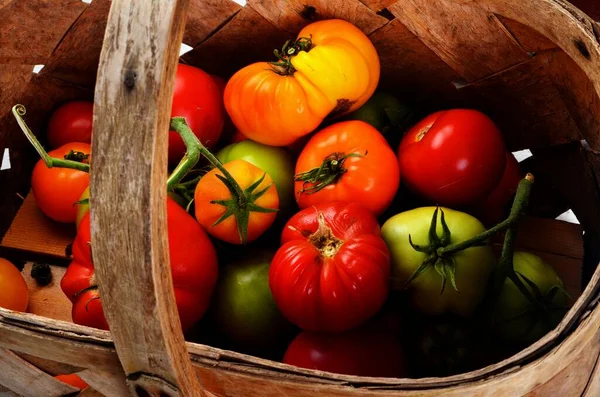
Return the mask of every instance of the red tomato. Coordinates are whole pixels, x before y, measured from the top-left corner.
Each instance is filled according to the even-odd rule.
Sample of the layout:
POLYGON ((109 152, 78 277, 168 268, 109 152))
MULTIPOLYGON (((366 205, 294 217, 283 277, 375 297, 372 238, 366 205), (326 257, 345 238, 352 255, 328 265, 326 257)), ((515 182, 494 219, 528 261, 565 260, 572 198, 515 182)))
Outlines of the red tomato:
POLYGON ((388 295, 390 280, 390 252, 382 239, 378 222, 372 213, 359 204, 335 202, 317 205, 303 210, 292 217, 285 226, 281 239, 282 244, 272 261, 269 274, 269 283, 275 301, 282 314, 291 322, 305 330, 339 332, 355 327, 372 317, 382 306, 388 295))
POLYGON ((67 143, 74 142, 81 142, 91 144, 93 120, 93 102, 85 101, 72 101, 64 104, 54 111, 49 121, 47 131, 47 138, 52 148, 57 148, 67 143))
MULTIPOLYGON (((78 209, 75 203, 80 200, 82 194, 89 184, 89 176, 88 172, 68 168, 54 167, 48 168, 42 160, 40 159, 34 168, 32 175, 31 184, 32 190, 38 206, 46 216, 58 222, 67 223, 75 223, 78 209)), ((92 152, 89 144, 84 143, 73 142, 64 145, 47 153, 52 157, 63 159, 71 150, 88 155, 92 152)), ((89 163, 89 158, 82 161, 89 163)))
POLYGON ((403 181, 407 187, 422 197, 438 205, 457 208, 475 204, 488 195, 498 183, 504 171, 506 159, 506 150, 501 133, 492 120, 477 110, 455 109, 433 113, 414 126, 404 137, 398 149, 399 164, 403 174, 403 181))
POLYGON ((336 334, 316 333, 304 331, 299 334, 288 347, 283 358, 284 363, 304 368, 348 375, 375 377, 394 377, 398 378, 407 376, 405 353, 401 343, 398 330, 394 328, 388 328, 386 324, 381 321, 375 321, 346 332, 336 334))
POLYGON ((508 215, 510 206, 512 203, 513 198, 516 193, 519 183, 524 176, 518 162, 510 152, 506 152, 506 166, 501 180, 491 193, 479 204, 471 211, 478 219, 488 226, 492 226, 500 222, 508 215))
POLYGON ((61 375, 56 375, 55 378, 63 382, 80 389, 82 390, 88 387, 88 384, 81 379, 78 375, 74 374, 63 374, 61 375))
MULTIPOLYGON (((167 222, 171 267, 177 306, 183 331, 190 329, 204 314, 208 307, 217 282, 218 270, 216 251, 210 239, 195 219, 169 197, 167 203, 167 222)), ((74 323, 109 330, 103 311, 98 289, 93 288, 96 284, 90 244, 90 216, 88 211, 81 221, 72 251, 73 259, 61 281, 61 288, 73 304, 72 316, 74 323)))
POLYGON ((297 202, 300 208, 306 208, 316 204, 335 201, 358 202, 378 216, 390 205, 398 189, 400 181, 400 171, 396 156, 383 136, 372 126, 362 121, 355 120, 336 123, 316 133, 308 142, 297 159, 295 191, 297 202))
POLYGON ((249 139, 238 130, 237 129, 230 140, 231 143, 236 143, 241 142, 245 140, 247 140, 249 139))
MULTIPOLYGON (((234 143, 234 141, 231 141, 231 137, 239 133, 233 122, 226 111, 224 109, 224 124, 221 136, 221 138, 228 142, 234 143)), ((211 75, 215 82, 219 88, 221 95, 222 100, 227 82, 222 77, 215 75, 211 75)))
MULTIPOLYGON (((219 139, 224 126, 225 114, 222 92, 217 81, 209 74, 198 68, 183 64, 179 64, 177 69, 174 90, 171 117, 181 116, 185 118, 188 125, 203 144, 209 149, 215 146, 219 139)), ((169 163, 176 163, 182 158, 186 150, 185 145, 177 132, 169 131, 169 163)))

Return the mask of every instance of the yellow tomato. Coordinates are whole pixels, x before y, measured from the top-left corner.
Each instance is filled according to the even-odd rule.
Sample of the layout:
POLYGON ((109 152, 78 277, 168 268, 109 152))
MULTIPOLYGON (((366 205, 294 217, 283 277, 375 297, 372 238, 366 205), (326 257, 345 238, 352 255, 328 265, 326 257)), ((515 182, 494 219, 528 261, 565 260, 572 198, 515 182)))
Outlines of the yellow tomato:
MULTIPOLYGON (((84 215, 88 212, 89 208, 89 201, 87 203, 81 204, 76 204, 77 209, 76 220, 76 226, 78 227, 84 215)), ((90 200, 89 199, 89 185, 83 192, 79 200, 80 201, 86 199, 90 200)))
POLYGON ((378 85, 380 74, 380 64, 377 52, 371 41, 362 31, 352 24, 343 20, 334 19, 315 22, 302 29, 296 40, 286 44, 278 55, 279 62, 260 62, 249 65, 235 73, 229 81, 224 92, 225 107, 232 120, 241 133, 250 139, 270 146, 285 146, 315 130, 325 118, 339 117, 359 108, 370 98, 378 85))
POLYGON ((23 277, 17 268, 12 263, 5 259, 0 258, 0 307, 1 307, 15 311, 26 312, 29 300, 29 293, 27 285, 23 277))

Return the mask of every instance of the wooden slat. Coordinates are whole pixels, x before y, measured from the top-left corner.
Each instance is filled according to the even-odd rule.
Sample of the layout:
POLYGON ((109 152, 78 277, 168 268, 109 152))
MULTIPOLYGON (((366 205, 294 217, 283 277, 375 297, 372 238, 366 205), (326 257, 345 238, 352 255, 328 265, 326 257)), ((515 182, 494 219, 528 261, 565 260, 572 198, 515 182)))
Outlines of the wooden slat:
MULTIPOLYGON (((10 109, 18 99, 32 77, 33 65, 24 64, 0 64, 0 116, 9 113, 10 109)), ((3 142, 3 134, 0 130, 0 150, 4 147, 3 142)))
POLYGON ((269 61, 274 59, 273 52, 274 48, 281 48, 288 36, 269 22, 250 7, 244 7, 221 29, 201 44, 182 57, 184 62, 199 67, 208 73, 215 74, 227 78, 241 68, 253 62, 265 60, 269 61))
POLYGON ((189 10, 183 40, 184 43, 192 47, 196 46, 207 38, 224 24, 240 10, 241 6, 232 0, 190 0, 189 10))
POLYGON ((77 392, 78 389, 62 382, 56 379, 52 376, 42 371, 9 350, 4 349, 0 349, 0 384, 17 393, 25 397, 37 397, 41 396, 54 397, 64 396, 63 395, 77 392))
POLYGON ((90 387, 106 396, 125 396, 129 394, 129 390, 126 383, 125 374, 122 372, 112 372, 100 371, 92 368, 76 373, 80 378, 90 385, 90 387))
POLYGON ((587 387, 581 397, 595 397, 600 395, 600 356, 596 359, 596 364, 591 373, 591 375, 588 381, 587 387))
POLYGON ((385 8, 396 2, 398 0, 361 0, 361 2, 376 12, 380 11, 385 8))
POLYGON ((169 119, 179 50, 184 28, 185 17, 189 2, 185 0, 142 2, 131 0, 113 0, 101 53, 95 97, 92 155, 93 161, 90 179, 90 214, 92 254, 104 311, 131 391, 141 393, 190 396, 201 395, 202 387, 192 373, 191 363, 185 346, 175 300, 169 258, 166 211, 167 154, 169 119))
POLYGON ((46 359, 31 355, 20 352, 14 352, 19 356, 33 365, 45 372, 50 374, 54 376, 62 374, 68 374, 78 372, 84 370, 80 367, 74 366, 69 364, 46 359))
POLYGON ((389 10, 443 60, 467 81, 472 82, 491 75, 527 60, 529 56, 504 28, 495 16, 482 10, 475 2, 458 2, 451 0, 424 1, 414 0, 401 0, 390 6, 389 10), (448 23, 449 20, 461 21, 459 23, 448 23))
POLYGON ((79 0, 46 0, 30 1, 14 0, 0 9, 0 63, 29 64, 43 64, 59 42, 63 35, 88 5, 79 0))
POLYGON ((37 206, 34 195, 31 192, 25 199, 18 212, 13 222, 1 241, 0 246, 58 258, 66 258, 65 248, 74 240, 76 233, 76 229, 74 224, 64 224, 56 222, 47 217, 37 206))
POLYGON ((368 35, 389 22, 387 19, 377 14, 358 0, 344 0, 340 1, 326 0, 248 0, 248 4, 275 26, 288 33, 295 37, 302 28, 313 21, 327 19, 338 18, 346 20, 352 23, 368 35))
POLYGON ((51 283, 45 286, 39 286, 35 280, 31 276, 32 263, 26 263, 22 272, 28 287, 30 297, 27 312, 53 319, 72 322, 71 311, 72 307, 71 303, 62 291, 60 287, 60 282, 66 271, 65 267, 51 266, 52 279, 51 283))
POLYGON ((40 75, 48 75, 91 88, 94 87, 100 53, 108 14, 110 7, 110 0, 94 0, 85 10, 69 30, 61 42, 46 62, 46 66, 41 70, 40 75))
POLYGON ((492 76, 458 88, 467 92, 472 96, 480 99, 478 107, 484 111, 493 118, 503 132, 507 146, 512 151, 567 143, 582 140, 581 133, 569 111, 562 96, 548 75, 548 53, 544 53, 492 76))
POLYGON ((556 44, 535 30, 516 21, 497 15, 499 21, 521 46, 526 51, 530 53, 535 53, 547 50, 558 48, 556 44))

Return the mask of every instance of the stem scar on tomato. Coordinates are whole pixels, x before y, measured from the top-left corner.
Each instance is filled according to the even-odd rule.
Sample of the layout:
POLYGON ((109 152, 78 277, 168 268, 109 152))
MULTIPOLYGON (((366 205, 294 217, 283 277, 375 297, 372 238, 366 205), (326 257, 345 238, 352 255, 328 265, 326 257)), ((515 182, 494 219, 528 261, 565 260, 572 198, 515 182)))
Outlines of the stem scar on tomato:
POLYGON ((313 48, 312 35, 308 37, 301 37, 296 40, 287 40, 281 50, 275 49, 273 52, 279 61, 275 62, 268 62, 274 72, 280 75, 285 76, 293 75, 296 71, 291 62, 291 58, 302 51, 309 51, 313 48))
POLYGON ((339 153, 333 153, 326 157, 321 165, 308 171, 296 174, 293 180, 303 182, 303 187, 299 194, 312 194, 318 192, 330 184, 335 184, 348 170, 344 167, 344 163, 347 158, 354 157, 363 157, 367 155, 368 151, 363 155, 359 153, 351 153, 347 154, 339 153), (312 185, 313 186, 305 187, 308 185, 312 185))
POLYGON ((318 230, 308 236, 308 241, 316 247, 322 257, 329 259, 334 257, 344 243, 344 241, 336 237, 333 233, 330 227, 326 225, 323 213, 319 213, 318 218, 318 230))

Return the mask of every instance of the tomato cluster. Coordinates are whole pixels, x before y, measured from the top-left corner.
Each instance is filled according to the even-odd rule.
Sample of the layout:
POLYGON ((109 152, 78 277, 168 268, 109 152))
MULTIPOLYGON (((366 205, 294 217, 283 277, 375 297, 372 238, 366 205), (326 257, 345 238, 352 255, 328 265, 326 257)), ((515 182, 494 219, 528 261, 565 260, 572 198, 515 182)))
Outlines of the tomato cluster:
MULTIPOLYGON (((268 349, 282 349, 274 356, 291 365, 355 375, 407 377, 413 356, 421 357, 425 371, 462 355, 433 356, 431 346, 449 344, 457 348, 456 334, 438 339, 436 319, 451 317, 462 325, 470 322, 507 341, 530 342, 543 335, 561 317, 541 318, 532 300, 556 307, 567 304, 562 283, 550 266, 531 253, 518 252, 509 258, 510 276, 498 288, 497 299, 488 300, 499 260, 487 238, 480 237, 506 218, 524 176, 514 156, 506 148, 501 130, 489 116, 475 109, 432 109, 422 120, 413 120, 414 111, 389 93, 379 90, 380 65, 377 51, 366 35, 352 24, 338 19, 313 22, 275 53, 277 60, 247 65, 225 80, 192 66, 180 64, 177 70, 169 135, 168 229, 172 273, 182 329, 190 337, 206 338, 222 346, 269 357, 268 349), (423 343, 405 347, 404 338, 422 328, 423 343), (183 154, 193 144, 204 158, 198 163, 183 154), (403 188, 413 197, 409 209, 403 201, 403 188), (534 297, 524 298, 519 287, 524 285, 534 297)), ((94 275, 90 236, 87 165, 91 163, 89 147, 92 131, 92 103, 70 102, 55 111, 48 126, 49 155, 61 161, 50 169, 40 160, 33 174, 32 189, 41 210, 55 221, 77 224, 72 261, 60 285, 73 304, 73 322, 108 329, 94 275)))

